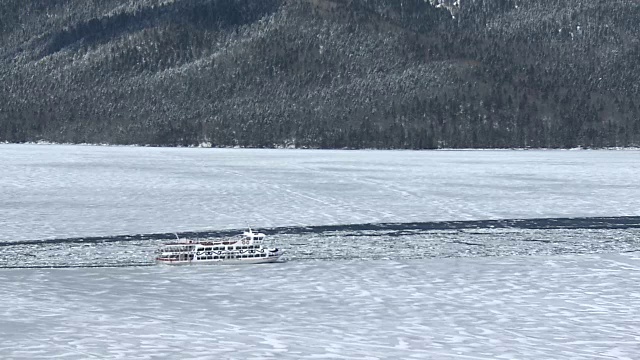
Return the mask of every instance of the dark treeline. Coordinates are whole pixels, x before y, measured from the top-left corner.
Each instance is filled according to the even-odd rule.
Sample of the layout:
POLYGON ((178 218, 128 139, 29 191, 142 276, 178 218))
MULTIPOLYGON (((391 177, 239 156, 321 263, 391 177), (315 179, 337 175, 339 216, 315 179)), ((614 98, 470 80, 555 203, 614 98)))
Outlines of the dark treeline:
POLYGON ((629 0, 465 0, 458 6, 446 1, 401 0, 134 0, 1 0, 0 5, 0 141, 18 142, 37 141, 185 146, 211 142, 212 146, 357 148, 596 147, 640 145, 640 1, 629 0))

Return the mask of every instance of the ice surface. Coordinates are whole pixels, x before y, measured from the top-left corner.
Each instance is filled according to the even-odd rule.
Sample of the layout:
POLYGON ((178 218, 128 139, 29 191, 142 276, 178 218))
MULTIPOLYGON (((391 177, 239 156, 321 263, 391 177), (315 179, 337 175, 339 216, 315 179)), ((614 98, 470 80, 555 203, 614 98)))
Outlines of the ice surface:
POLYGON ((0 359, 414 359, 635 359, 640 352, 640 229, 629 226, 541 227, 424 229, 409 227, 399 230, 345 226, 317 233, 279 232, 269 240, 287 249, 288 262, 254 266, 201 266, 174 268, 151 265, 155 247, 163 240, 157 237, 115 235, 244 228, 248 223, 258 228, 314 225, 478 219, 640 215, 639 151, 335 151, 134 148, 120 147, 0 145, 0 244, 0 331, 0 359), (90 241, 26 242, 22 240, 100 236, 90 241))
POLYGON ((621 255, 544 256, 407 260, 335 261, 299 261, 255 266, 151 267, 51 269, 5 269, 0 271, 0 356, 4 359, 183 359, 319 359, 636 359, 640 351, 640 252, 621 255))
POLYGON ((0 241, 217 229, 242 228, 249 224, 259 228, 292 225, 298 226, 384 222, 549 217, 640 215, 640 151, 345 151, 152 148, 0 144, 0 241))

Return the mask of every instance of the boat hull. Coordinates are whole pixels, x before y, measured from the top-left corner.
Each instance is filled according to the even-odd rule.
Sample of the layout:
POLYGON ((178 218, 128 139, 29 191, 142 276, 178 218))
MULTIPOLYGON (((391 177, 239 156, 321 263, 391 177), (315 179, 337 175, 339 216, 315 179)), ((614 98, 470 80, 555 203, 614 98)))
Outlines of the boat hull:
POLYGON ((279 261, 283 254, 284 253, 280 253, 280 254, 263 258, 230 258, 222 259, 192 260, 176 260, 160 259, 156 259, 157 264, 173 266, 200 265, 230 265, 253 264, 273 263, 279 261))

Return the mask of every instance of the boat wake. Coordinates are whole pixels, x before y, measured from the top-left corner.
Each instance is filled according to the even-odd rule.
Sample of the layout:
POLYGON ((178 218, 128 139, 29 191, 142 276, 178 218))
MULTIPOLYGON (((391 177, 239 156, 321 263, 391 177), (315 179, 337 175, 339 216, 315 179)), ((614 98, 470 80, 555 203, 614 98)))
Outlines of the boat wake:
MULTIPOLYGON (((411 259, 453 257, 514 256, 624 252, 640 251, 640 217, 596 217, 592 218, 560 218, 398 223, 333 225, 301 227, 280 227, 260 230, 269 236, 274 245, 287 250, 285 259, 313 261, 393 259, 411 259)), ((175 233, 157 233, 103 237, 93 237, 35 240, 0 243, 0 268, 45 268, 150 266, 154 264, 155 251, 161 243, 175 238, 175 233)), ((179 233, 180 237, 191 239, 213 239, 235 235, 239 230, 222 230, 218 231, 196 231, 179 233)))
MULTIPOLYGON (((640 228, 640 216, 630 216, 626 217, 590 217, 556 218, 508 219, 486 220, 412 222, 402 223, 371 223, 357 224, 281 227, 261 229, 266 235, 278 235, 282 234, 293 235, 321 235, 326 233, 341 232, 383 231, 385 236, 402 236, 406 234, 413 234, 417 231, 458 230, 481 229, 534 229, 538 230, 551 229, 633 229, 640 228)), ((0 247, 7 246, 41 244, 118 242, 173 239, 176 235, 181 237, 192 238, 218 238, 234 236, 242 229, 226 229, 222 230, 193 231, 174 233, 134 234, 107 236, 61 238, 33 240, 7 241, 0 241, 0 247)))

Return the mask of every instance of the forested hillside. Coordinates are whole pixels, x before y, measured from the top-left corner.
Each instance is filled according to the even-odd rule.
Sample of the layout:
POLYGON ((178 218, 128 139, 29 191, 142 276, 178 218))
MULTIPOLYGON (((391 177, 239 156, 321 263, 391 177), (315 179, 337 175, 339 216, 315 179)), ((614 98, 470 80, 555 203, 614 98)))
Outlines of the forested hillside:
POLYGON ((332 148, 591 147, 640 145, 640 0, 486 0, 446 1, 394 0, 0 0, 0 141, 18 142, 39 141, 122 144, 243 146, 258 147, 290 146, 332 148))

